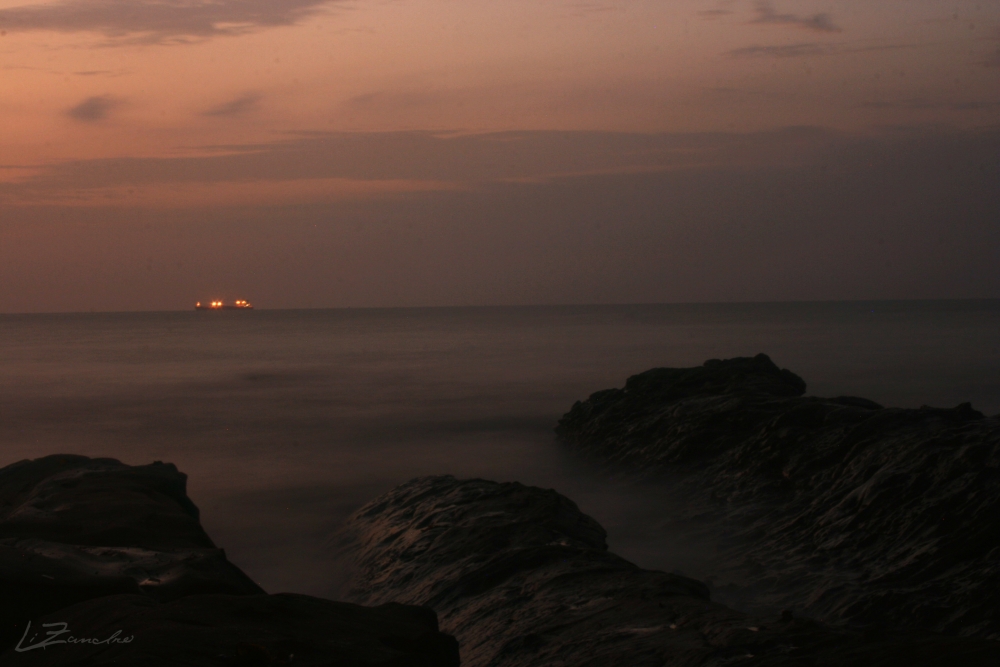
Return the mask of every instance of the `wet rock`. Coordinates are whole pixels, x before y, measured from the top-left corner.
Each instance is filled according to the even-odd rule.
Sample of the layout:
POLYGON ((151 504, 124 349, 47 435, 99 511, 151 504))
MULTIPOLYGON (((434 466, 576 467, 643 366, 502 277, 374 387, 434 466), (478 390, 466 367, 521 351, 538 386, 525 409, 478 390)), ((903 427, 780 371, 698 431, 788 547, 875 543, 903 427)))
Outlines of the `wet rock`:
POLYGON ((75 603, 103 596, 128 593, 147 596, 158 601, 167 601, 190 595, 217 593, 248 595, 263 593, 261 588, 227 560, 220 549, 190 549, 159 551, 120 547, 100 547, 69 545, 35 539, 8 539, 0 541, 0 647, 8 646, 22 633, 27 621, 75 603))
POLYGON ((215 548, 199 523, 198 510, 186 495, 186 477, 172 465, 159 462, 142 466, 129 466, 112 459, 92 459, 80 456, 56 455, 34 460, 25 460, 0 469, 0 538, 22 538, 33 537, 69 544, 117 547, 137 547, 158 550, 180 548, 215 548))
POLYGON ((459 664, 455 640, 437 631, 435 614, 427 609, 397 606, 370 609, 297 595, 269 596, 218 550, 198 523, 198 510, 186 495, 186 477, 169 463, 130 467, 114 460, 62 455, 20 462, 0 470, 0 664, 63 665, 269 665, 292 664, 323 664, 449 667, 459 664), (53 627, 44 625, 65 623, 74 637, 102 640, 120 631, 120 636, 134 635, 134 642, 94 644, 66 643, 23 651, 18 649, 44 640, 53 627))
POLYGON ((142 594, 163 602, 192 594, 221 593, 248 595, 263 593, 262 589, 228 561, 207 536, 198 521, 198 510, 186 495, 186 477, 172 465, 161 463, 132 467, 110 459, 92 459, 80 456, 59 455, 18 462, 0 470, 0 636, 0 649, 11 646, 31 619, 88 599, 124 593, 142 594))
POLYGON ((954 408, 891 409, 859 397, 820 398, 803 396, 805 385, 788 371, 781 370, 764 354, 750 359, 713 360, 695 369, 657 369, 629 378, 624 388, 600 391, 574 406, 558 424, 558 437, 590 460, 645 476, 669 475, 679 494, 690 500, 710 498, 717 508, 719 527, 737 534, 717 565, 742 582, 751 601, 775 609, 787 608, 829 621, 874 626, 882 623, 1000 640, 1000 417, 986 418, 967 403, 954 408))
POLYGON ((876 637, 792 617, 754 618, 710 601, 706 585, 686 577, 641 569, 608 551, 603 528, 557 492, 516 484, 441 477, 415 479, 369 503, 350 519, 341 547, 353 556, 356 566, 348 595, 362 604, 398 602, 431 606, 438 613, 443 630, 459 638, 465 667, 622 667, 702 665, 842 665, 873 666, 990 665, 1000 658, 1000 644, 984 640, 884 632, 876 637))

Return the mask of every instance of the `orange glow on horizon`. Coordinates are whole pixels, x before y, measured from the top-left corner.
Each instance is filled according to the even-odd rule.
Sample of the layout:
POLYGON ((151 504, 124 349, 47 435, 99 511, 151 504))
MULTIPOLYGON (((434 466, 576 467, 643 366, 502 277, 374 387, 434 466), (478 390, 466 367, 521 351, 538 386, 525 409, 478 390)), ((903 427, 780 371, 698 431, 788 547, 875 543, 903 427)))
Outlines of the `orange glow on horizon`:
POLYGON ((232 303, 234 305, 226 306, 224 300, 214 300, 209 302, 207 306, 203 306, 201 301, 196 302, 196 309, 253 309, 252 304, 245 300, 237 300, 232 303))

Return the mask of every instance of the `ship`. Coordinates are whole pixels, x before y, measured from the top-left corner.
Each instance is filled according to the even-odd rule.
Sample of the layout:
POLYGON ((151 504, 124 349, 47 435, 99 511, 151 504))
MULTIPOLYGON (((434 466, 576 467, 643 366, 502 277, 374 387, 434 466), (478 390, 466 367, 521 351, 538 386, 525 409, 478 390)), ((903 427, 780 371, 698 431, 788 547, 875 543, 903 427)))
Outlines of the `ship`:
POLYGON ((253 305, 244 300, 240 300, 230 303, 226 303, 220 300, 205 303, 197 302, 195 308, 197 310, 240 310, 253 309, 253 305))

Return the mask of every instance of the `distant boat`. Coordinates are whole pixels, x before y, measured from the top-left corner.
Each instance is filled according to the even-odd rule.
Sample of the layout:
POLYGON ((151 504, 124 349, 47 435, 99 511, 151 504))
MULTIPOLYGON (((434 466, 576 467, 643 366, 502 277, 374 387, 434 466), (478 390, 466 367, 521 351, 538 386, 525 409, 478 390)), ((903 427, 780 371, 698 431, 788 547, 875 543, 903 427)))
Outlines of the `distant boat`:
POLYGON ((234 310, 253 309, 253 306, 245 300, 238 300, 230 304, 228 304, 220 300, 221 301, 212 301, 205 304, 201 302, 197 302, 195 306, 196 310, 234 310))

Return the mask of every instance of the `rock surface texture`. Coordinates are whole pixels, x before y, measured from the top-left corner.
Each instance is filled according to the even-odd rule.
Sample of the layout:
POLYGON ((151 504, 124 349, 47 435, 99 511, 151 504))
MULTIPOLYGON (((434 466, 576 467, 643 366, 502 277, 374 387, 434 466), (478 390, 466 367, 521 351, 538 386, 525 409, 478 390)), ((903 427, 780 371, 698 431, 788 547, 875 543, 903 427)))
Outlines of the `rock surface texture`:
POLYGON ((871 633, 829 627, 789 615, 761 618, 747 616, 710 601, 706 585, 683 576, 643 570, 608 551, 603 528, 557 492, 516 484, 443 477, 416 478, 373 501, 353 515, 344 534, 344 546, 357 562, 349 597, 365 605, 394 602, 425 605, 437 610, 443 629, 459 638, 465 667, 620 667, 758 665, 797 667, 828 665, 876 666, 993 665, 1000 661, 1000 644, 986 640, 925 634, 871 633))
POLYGON ((186 478, 170 463, 131 467, 114 460, 58 455, 13 464, 0 470, 0 665, 271 665, 288 664, 305 665, 363 665, 453 667, 459 663, 454 638, 438 633, 435 615, 430 610, 396 605, 373 609, 297 595, 269 595, 230 562, 208 537, 198 521, 198 510, 186 495, 186 478), (116 633, 133 641, 96 644, 68 642, 68 638, 105 640, 116 633), (28 650, 18 650, 46 640, 64 622, 68 631, 52 638, 60 643, 28 650))
POLYGON ((966 404, 950 409, 893 409, 856 397, 805 397, 805 383, 790 371, 779 369, 765 354, 752 358, 712 360, 697 368, 657 368, 629 378, 624 388, 600 391, 573 406, 557 426, 558 437, 591 460, 646 476, 666 475, 688 499, 707 499, 735 537, 719 560, 741 584, 744 594, 765 605, 790 608, 826 621, 873 627, 888 625, 1000 640, 1000 416, 987 418, 966 404))

